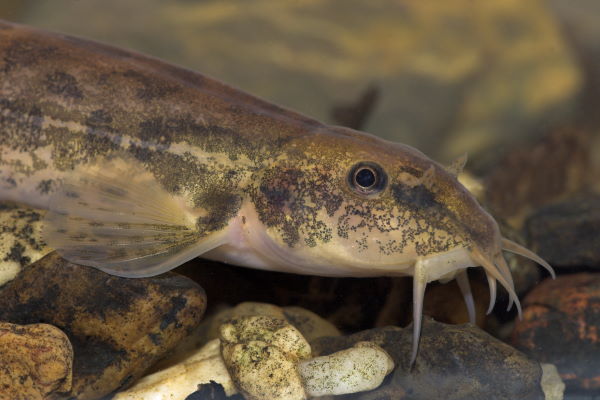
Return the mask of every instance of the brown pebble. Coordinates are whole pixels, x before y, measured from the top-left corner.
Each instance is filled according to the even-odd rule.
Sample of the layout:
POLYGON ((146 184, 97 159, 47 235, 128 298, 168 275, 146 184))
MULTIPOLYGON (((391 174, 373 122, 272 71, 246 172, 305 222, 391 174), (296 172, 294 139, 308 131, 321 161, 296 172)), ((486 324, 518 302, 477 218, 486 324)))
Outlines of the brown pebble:
POLYGON ((98 398, 131 385, 158 359, 162 357, 199 324, 205 309, 206 299, 203 289, 191 280, 173 273, 169 273, 150 278, 130 279, 112 276, 93 268, 72 264, 52 253, 21 271, 17 277, 6 285, 0 293, 0 320, 23 324, 46 321, 62 329, 70 339, 75 353, 73 372, 73 387, 71 395, 79 400, 98 398))
POLYGON ((556 280, 548 279, 533 289, 523 301, 523 320, 516 323, 511 340, 515 346, 541 362, 555 364, 569 391, 577 391, 600 390, 600 273, 581 273, 570 275, 559 276, 556 280))
POLYGON ((0 399, 21 400, 30 400, 45 399, 51 394, 68 392, 71 388, 72 377, 73 350, 67 336, 59 329, 49 324, 18 325, 0 321, 0 399))

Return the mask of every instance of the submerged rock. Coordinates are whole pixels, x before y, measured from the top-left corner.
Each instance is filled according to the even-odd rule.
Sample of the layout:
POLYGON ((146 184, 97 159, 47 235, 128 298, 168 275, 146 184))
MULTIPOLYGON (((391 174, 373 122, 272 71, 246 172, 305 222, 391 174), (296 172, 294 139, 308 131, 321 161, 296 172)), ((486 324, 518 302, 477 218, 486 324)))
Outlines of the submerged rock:
POLYGON ((298 368, 307 394, 312 397, 328 395, 337 395, 367 391, 377 388, 383 380, 394 368, 394 363, 391 357, 380 347, 370 342, 359 342, 352 347, 326 356, 317 357, 299 362, 298 368))
POLYGON ((404 328, 388 327, 369 330, 343 337, 320 338, 312 342, 313 355, 324 355, 349 347, 358 342, 371 341, 382 347, 393 359, 397 367, 382 386, 370 392, 356 394, 344 398, 353 399, 399 399, 404 398, 429 400, 438 398, 449 399, 522 399, 531 400, 545 398, 541 388, 542 370, 540 365, 512 347, 496 339, 474 326, 468 324, 458 326, 448 325, 425 318, 418 356, 413 369, 409 367, 410 352, 412 340, 412 327, 404 328))
POLYGON ((172 348, 195 327, 199 324, 205 308, 206 300, 203 289, 189 279, 170 273, 151 278, 129 279, 109 275, 93 268, 72 264, 52 253, 21 271, 17 277, 6 285, 0 293, 0 320, 23 324, 43 321, 57 326, 67 334, 74 348, 73 385, 71 395, 79 400, 98 398, 130 385, 142 375, 145 370, 172 348))
POLYGON ((548 279, 531 291, 523 301, 523 321, 517 321, 513 332, 512 341, 515 346, 529 355, 542 362, 555 364, 569 391, 600 391, 600 334, 597 329, 600 325, 600 274, 581 273, 572 275, 559 276, 556 280, 548 279))
POLYGON ((309 345, 299 331, 284 320, 263 316, 250 316, 235 319, 228 323, 223 324, 220 329, 221 351, 227 369, 236 385, 245 398, 251 400, 302 400, 307 398, 302 379, 297 368, 297 363, 301 360, 310 357, 311 351, 309 345))
POLYGON ((561 378, 555 365, 551 364, 542 364, 543 375, 541 384, 545 396, 545 400, 562 400, 564 397, 565 385, 561 378))
POLYGON ((73 351, 67 336, 59 329, 48 324, 18 325, 4 322, 0 322, 0 398, 15 400, 39 400, 44 399, 53 394, 65 393, 70 391, 72 382, 72 373, 73 351))
POLYGON ((600 195, 594 194, 586 194, 577 196, 563 202, 547 206, 540 209, 528 218, 526 226, 531 246, 538 254, 555 267, 577 267, 586 266, 600 269, 600 195))

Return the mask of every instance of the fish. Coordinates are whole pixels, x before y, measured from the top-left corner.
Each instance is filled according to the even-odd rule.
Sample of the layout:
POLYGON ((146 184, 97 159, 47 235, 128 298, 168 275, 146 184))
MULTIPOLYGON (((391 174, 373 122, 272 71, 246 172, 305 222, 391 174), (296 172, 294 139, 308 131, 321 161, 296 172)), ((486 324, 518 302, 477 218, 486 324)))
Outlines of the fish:
POLYGON ((528 249, 503 237, 495 220, 456 178, 466 163, 464 157, 445 167, 414 148, 345 127, 331 126, 253 96, 201 74, 154 58, 101 43, 0 21, 0 200, 16 202, 46 210, 44 240, 67 260, 119 276, 135 278, 158 275, 198 256, 246 267, 299 274, 338 277, 410 276, 413 280, 413 335, 411 366, 417 357, 425 286, 430 282, 456 279, 464 297, 471 322, 475 322, 474 304, 466 269, 481 266, 487 275, 490 293, 489 314, 494 306, 498 281, 509 293, 509 305, 522 310, 502 251, 514 252, 537 262, 555 276, 549 264, 528 249))

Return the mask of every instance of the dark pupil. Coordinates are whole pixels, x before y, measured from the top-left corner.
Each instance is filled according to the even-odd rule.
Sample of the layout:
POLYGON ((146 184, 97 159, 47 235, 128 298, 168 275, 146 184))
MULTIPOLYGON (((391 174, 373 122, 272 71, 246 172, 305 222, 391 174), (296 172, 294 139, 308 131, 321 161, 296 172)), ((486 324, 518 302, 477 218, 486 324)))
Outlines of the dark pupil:
POLYGON ((368 188, 374 185, 376 180, 375 174, 374 173, 371 169, 363 168, 356 173, 355 177, 356 183, 360 186, 364 188, 368 188))

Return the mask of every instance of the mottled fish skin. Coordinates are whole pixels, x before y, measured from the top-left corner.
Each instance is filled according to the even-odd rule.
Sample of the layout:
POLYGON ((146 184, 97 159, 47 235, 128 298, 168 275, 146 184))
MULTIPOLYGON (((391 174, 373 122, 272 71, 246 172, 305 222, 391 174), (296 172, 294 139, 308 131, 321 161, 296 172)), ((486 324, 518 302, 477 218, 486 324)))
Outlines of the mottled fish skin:
POLYGON ((503 249, 534 259, 551 271, 551 267, 533 253, 501 237, 497 224, 455 177, 465 159, 446 169, 413 148, 349 129, 327 125, 256 98, 200 74, 149 57, 97 43, 0 21, 0 198, 50 210, 49 225, 55 224, 56 247, 64 257, 124 276, 147 276, 163 272, 197 255, 251 267, 323 276, 413 276, 413 301, 414 335, 412 363, 416 357, 424 289, 431 280, 456 278, 467 302, 470 318, 474 322, 474 306, 465 268, 483 266, 488 276, 493 307, 497 280, 507 289, 520 311, 510 272, 501 253, 503 249), (373 166, 379 181, 376 193, 357 190, 352 173, 359 165, 373 166), (76 211, 61 209, 58 199, 76 211))
POLYGON ((387 142, 349 129, 328 126, 263 101, 204 76, 151 58, 101 44, 6 23, 0 23, 0 137, 1 197, 43 207, 64 174, 99 157, 126 152, 144 164, 170 194, 186 193, 193 206, 207 211, 205 233, 222 229, 237 215, 244 201, 251 201, 262 223, 281 241, 291 247, 313 247, 350 236, 357 231, 382 235, 376 244, 368 243, 365 236, 354 238, 355 247, 378 246, 382 256, 406 253, 409 246, 419 255, 441 252, 475 241, 491 241, 495 226, 463 187, 442 167, 412 148, 387 142), (348 171, 357 161, 374 159, 383 166, 391 178, 389 188, 377 199, 365 199, 352 193, 345 181, 348 171), (430 168, 434 177, 429 185, 415 183, 430 168), (390 232, 403 230, 403 236, 391 238, 390 232), (338 220, 335 227, 321 215, 338 220))

